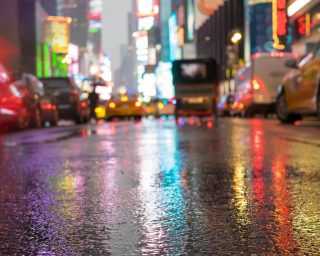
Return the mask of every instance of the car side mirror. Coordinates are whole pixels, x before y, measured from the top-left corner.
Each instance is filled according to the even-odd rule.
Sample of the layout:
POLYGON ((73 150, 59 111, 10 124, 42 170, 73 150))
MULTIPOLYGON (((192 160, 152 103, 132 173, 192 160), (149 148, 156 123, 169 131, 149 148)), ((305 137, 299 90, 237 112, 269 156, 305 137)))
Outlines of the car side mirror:
POLYGON ((297 60, 293 59, 289 59, 291 60, 287 60, 285 63, 285 66, 289 68, 296 69, 298 68, 298 65, 297 60))

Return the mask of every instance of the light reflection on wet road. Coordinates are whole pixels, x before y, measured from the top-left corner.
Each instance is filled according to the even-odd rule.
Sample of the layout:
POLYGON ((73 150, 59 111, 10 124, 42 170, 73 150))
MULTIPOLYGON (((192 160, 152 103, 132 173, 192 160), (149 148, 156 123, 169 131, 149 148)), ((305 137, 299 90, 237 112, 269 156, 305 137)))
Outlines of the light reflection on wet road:
POLYGON ((298 127, 282 126, 275 121, 255 120, 222 120, 217 126, 213 121, 203 122, 192 120, 180 120, 178 127, 173 120, 145 120, 141 123, 124 122, 74 127, 66 127, 12 134, 0 137, 0 255, 320 255, 320 139, 319 126, 302 125, 298 127))

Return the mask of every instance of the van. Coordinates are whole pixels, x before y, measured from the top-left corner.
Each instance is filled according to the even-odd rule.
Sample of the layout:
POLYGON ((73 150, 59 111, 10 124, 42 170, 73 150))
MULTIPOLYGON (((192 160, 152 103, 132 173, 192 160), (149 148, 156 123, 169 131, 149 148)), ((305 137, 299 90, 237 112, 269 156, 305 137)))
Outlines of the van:
POLYGON ((176 121, 179 117, 188 116, 208 117, 213 115, 217 116, 217 95, 219 67, 215 59, 185 59, 174 61, 172 65, 173 85, 174 85, 176 98, 175 113, 176 121))
POLYGON ((285 64, 289 60, 298 58, 298 55, 291 53, 258 53, 252 56, 251 61, 247 66, 238 71, 235 80, 235 100, 232 109, 232 116, 252 117, 257 114, 262 114, 267 118, 268 114, 275 113, 275 104, 278 92, 278 86, 280 85, 283 78, 289 69, 285 64))

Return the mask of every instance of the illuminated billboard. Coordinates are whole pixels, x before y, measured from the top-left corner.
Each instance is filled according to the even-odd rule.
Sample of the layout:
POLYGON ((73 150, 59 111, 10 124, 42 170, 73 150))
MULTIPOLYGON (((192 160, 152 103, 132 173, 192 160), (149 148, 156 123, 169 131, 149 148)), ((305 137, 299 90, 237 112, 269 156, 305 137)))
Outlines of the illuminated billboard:
POLYGON ((139 17, 143 17, 158 16, 159 14, 159 1, 157 0, 136 0, 137 9, 136 16, 139 17))
POLYGON ((68 70, 70 75, 78 75, 79 73, 79 48, 77 45, 73 44, 69 44, 69 47, 68 54, 66 57, 66 58, 68 61, 68 70))
POLYGON ((50 45, 51 47, 52 52, 59 53, 67 54, 69 49, 70 39, 70 25, 72 21, 72 19, 67 17, 49 16, 46 21, 45 26, 45 43, 50 45))
POLYGON ((151 29, 154 25, 155 21, 155 18, 152 16, 148 17, 146 17, 138 19, 138 30, 143 31, 141 30, 147 31, 151 29))
POLYGON ((181 48, 179 46, 179 40, 178 31, 179 29, 177 21, 177 16, 175 12, 174 14, 172 14, 168 21, 169 25, 169 35, 170 53, 170 60, 172 61, 178 59, 180 59, 182 54, 181 52, 181 48))
POLYGON ((89 12, 87 14, 87 19, 90 20, 101 20, 102 18, 103 3, 102 0, 91 0, 89 3, 89 12))
POLYGON ((297 13, 301 10, 311 2, 313 1, 311 0, 295 0, 293 3, 288 6, 288 16, 290 17, 296 14, 297 13))
POLYGON ((194 32, 195 18, 194 1, 192 0, 188 0, 187 5, 187 37, 188 41, 192 41, 194 38, 194 32))
POLYGON ((223 5, 223 0, 199 0, 199 9, 203 14, 211 16, 217 8, 221 5, 223 5))
POLYGON ((282 50, 286 49, 287 28, 288 23, 287 12, 287 5, 286 0, 273 0, 272 4, 273 32, 274 45, 272 46, 277 50, 282 50))
POLYGON ((172 63, 170 62, 159 62, 159 64, 156 71, 157 83, 157 89, 159 98, 163 98, 170 99, 174 98, 175 94, 175 92, 173 84, 173 78, 171 70, 172 68, 172 63))
POLYGON ((148 58, 149 50, 148 52, 149 45, 148 36, 147 32, 143 31, 138 31, 134 33, 134 36, 136 44, 136 50, 137 58, 138 62, 141 62, 145 64, 148 62, 148 58))
POLYGON ((263 3, 259 4, 254 4, 249 6, 250 24, 250 38, 249 42, 251 47, 250 54, 254 54, 258 52, 271 52, 275 51, 274 47, 273 30, 272 7, 272 3, 263 3))

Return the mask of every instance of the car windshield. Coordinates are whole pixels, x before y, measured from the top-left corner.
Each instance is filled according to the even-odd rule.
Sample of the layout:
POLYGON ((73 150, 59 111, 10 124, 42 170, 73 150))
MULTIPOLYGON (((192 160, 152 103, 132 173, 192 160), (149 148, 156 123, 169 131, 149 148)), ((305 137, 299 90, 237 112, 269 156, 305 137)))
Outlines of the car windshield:
POLYGON ((308 52, 308 54, 303 57, 299 63, 299 67, 301 68, 302 67, 306 64, 310 62, 313 58, 318 57, 320 54, 320 42, 316 43, 313 47, 312 50, 308 52))
POLYGON ((314 48, 313 52, 313 56, 316 57, 320 55, 320 42, 318 42, 314 48))
POLYGON ((57 90, 70 89, 70 84, 69 86, 68 80, 64 79, 46 79, 42 80, 45 89, 50 90, 57 90))

